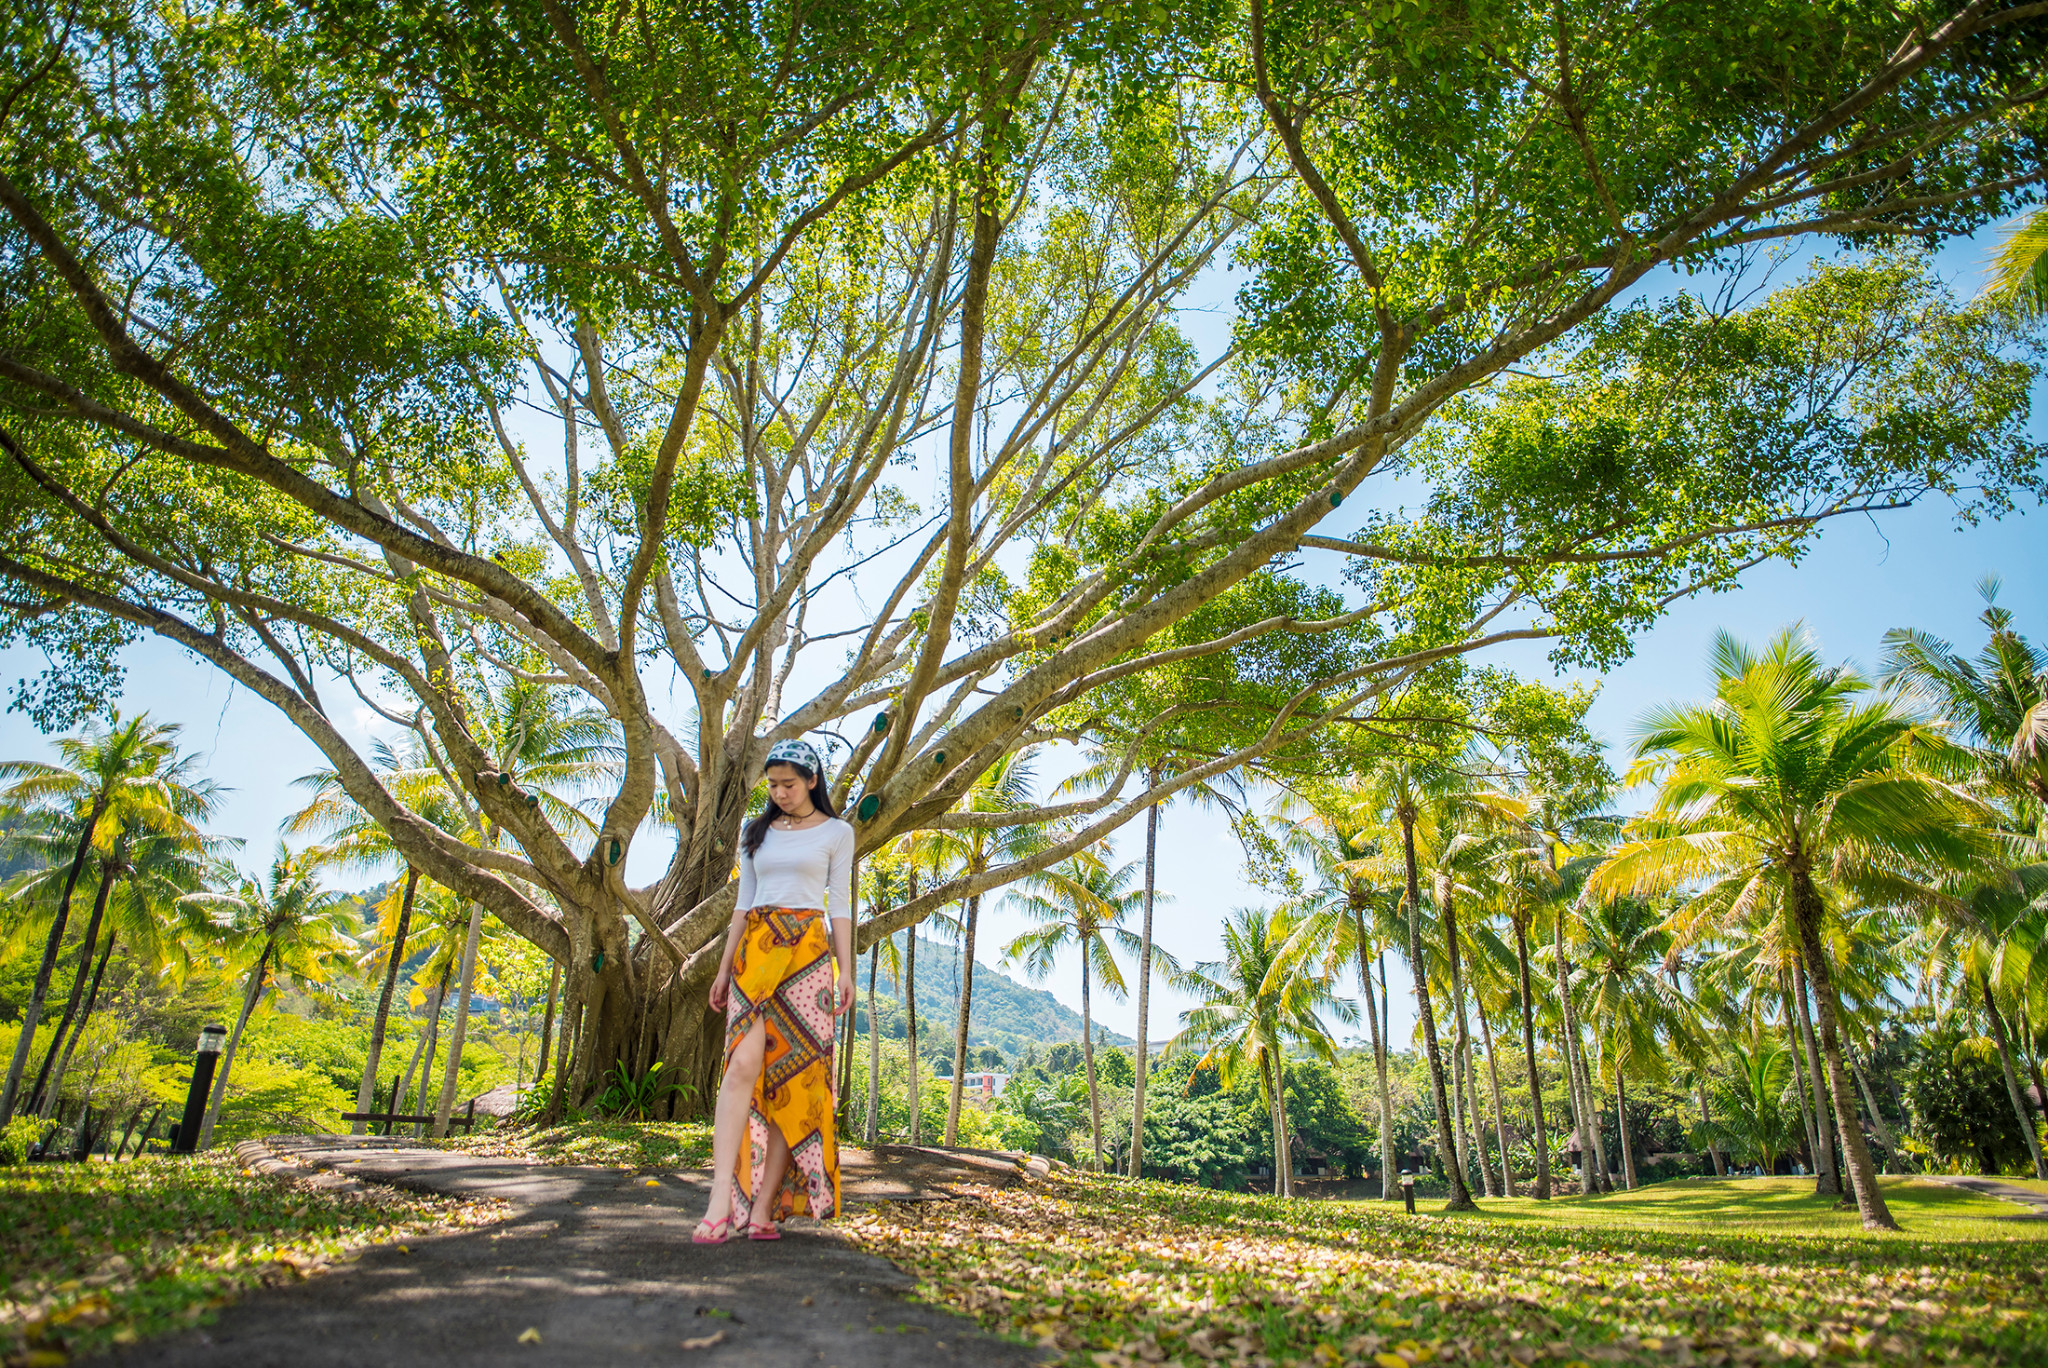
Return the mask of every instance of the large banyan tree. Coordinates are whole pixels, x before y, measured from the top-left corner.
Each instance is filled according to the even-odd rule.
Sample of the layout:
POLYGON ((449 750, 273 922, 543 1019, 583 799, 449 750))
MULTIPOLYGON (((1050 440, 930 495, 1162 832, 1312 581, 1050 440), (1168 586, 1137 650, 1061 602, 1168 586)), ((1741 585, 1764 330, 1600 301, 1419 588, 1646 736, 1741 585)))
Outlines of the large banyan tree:
POLYGON ((1970 517, 2037 487, 2024 336, 1948 295, 1920 254, 2033 201, 2041 181, 2048 4, 1876 0, 1661 3, 859 0, 830 4, 592 0, 21 0, 0 21, 0 573, 4 633, 50 657, 13 703, 60 727, 118 691, 120 647, 147 632, 179 644, 289 716, 410 866, 487 909, 565 968, 577 1099, 618 1059, 709 1082, 721 1035, 703 1000, 730 905, 736 834, 768 744, 804 732, 827 742, 864 851, 916 830, 1053 822, 1052 840, 865 918, 859 944, 1067 856, 1177 792, 1351 728, 1399 728, 1431 684, 1502 640, 1548 638, 1558 661, 1613 661, 1662 606, 1804 547, 1824 520, 1946 494, 1970 517), (480 719, 514 685, 609 715, 624 759, 576 821, 537 794, 480 719), (1085 742, 1111 757, 1099 790, 1017 813, 958 811, 961 793, 1001 757, 1046 740, 1085 742), (405 804, 335 720, 365 703, 404 730, 493 840, 461 839, 405 804), (1745 295, 1670 283, 1758 280, 1758 257, 1803 239, 1828 258, 1745 295), (645 887, 625 878, 634 843, 657 842, 666 867, 645 887))

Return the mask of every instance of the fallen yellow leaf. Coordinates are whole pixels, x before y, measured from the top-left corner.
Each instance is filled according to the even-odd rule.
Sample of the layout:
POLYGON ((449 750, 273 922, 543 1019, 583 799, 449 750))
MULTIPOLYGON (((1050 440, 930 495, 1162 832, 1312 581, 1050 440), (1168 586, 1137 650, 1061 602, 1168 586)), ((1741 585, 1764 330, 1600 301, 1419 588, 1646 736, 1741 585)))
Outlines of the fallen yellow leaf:
POLYGON ((1399 1354, 1390 1352, 1380 1352, 1374 1355, 1374 1363, 1380 1368, 1411 1368, 1411 1360, 1399 1354))
POLYGON ((518 1336, 518 1343, 525 1344, 540 1344, 543 1340, 537 1328, 529 1327, 518 1336))
POLYGON ((686 1351, 706 1349, 715 1346, 726 1339, 726 1331, 722 1329, 705 1336, 682 1339, 679 1346, 686 1351))

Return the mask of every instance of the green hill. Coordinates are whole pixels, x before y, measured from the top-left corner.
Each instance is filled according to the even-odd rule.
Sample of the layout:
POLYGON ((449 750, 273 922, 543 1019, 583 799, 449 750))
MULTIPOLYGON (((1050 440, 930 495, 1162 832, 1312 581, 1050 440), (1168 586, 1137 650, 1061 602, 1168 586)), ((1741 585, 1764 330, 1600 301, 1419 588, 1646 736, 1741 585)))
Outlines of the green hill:
MULTIPOLYGON (((969 1044, 997 1048, 1016 1062, 1033 1045, 1041 1051, 1054 1044, 1079 1041, 1082 1029, 1081 1015, 1058 1000, 1051 992, 1024 984, 977 959, 969 1025, 969 1044)), ((926 1042, 950 1041, 957 1012, 959 955, 955 947, 919 938, 916 955, 916 988, 921 1056, 926 1042)), ((900 995, 884 970, 876 979, 876 1015, 882 1036, 901 1040, 906 1025, 900 995)), ((865 1033, 867 966, 864 957, 857 970, 861 1032, 865 1033)), ((1129 1047, 1131 1039, 1102 1027, 1098 1021, 1094 1029, 1097 1042, 1129 1047)))

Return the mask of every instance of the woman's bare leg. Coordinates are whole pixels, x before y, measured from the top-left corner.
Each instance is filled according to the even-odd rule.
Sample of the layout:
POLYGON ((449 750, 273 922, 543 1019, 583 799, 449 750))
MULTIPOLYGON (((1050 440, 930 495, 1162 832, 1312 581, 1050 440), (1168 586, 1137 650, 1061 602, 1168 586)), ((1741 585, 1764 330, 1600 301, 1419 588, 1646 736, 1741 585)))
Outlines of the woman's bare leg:
POLYGON ((753 1194, 749 1223, 758 1227, 766 1227, 773 1224, 776 1197, 792 1156, 779 1127, 771 1122, 768 1126, 768 1140, 762 1181, 753 1194))
POLYGON ((765 1051, 765 1023, 758 1019, 730 1054, 715 1106, 714 1143, 714 1176, 705 1221, 715 1221, 731 1214, 731 1194, 737 1165, 748 1146, 748 1125, 754 1089, 762 1069, 765 1051))

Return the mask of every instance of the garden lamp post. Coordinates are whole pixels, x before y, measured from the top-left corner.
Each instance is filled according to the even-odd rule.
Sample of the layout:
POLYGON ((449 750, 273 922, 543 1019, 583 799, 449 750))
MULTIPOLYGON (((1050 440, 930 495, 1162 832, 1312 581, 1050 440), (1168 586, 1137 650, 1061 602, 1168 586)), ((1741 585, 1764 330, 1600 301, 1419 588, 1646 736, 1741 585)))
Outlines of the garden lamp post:
POLYGON ((217 1065, 227 1037, 227 1028, 220 1024, 208 1024, 201 1029, 196 1047, 192 1079, 182 1119, 176 1130, 172 1149, 173 1153, 192 1153, 203 1124, 207 1100, 217 1065))
POLYGON ((1400 1177, 1400 1182, 1407 1215, 1415 1215, 1415 1205, 1414 1190, 1416 1178, 1413 1173, 1403 1172, 1400 1177))

